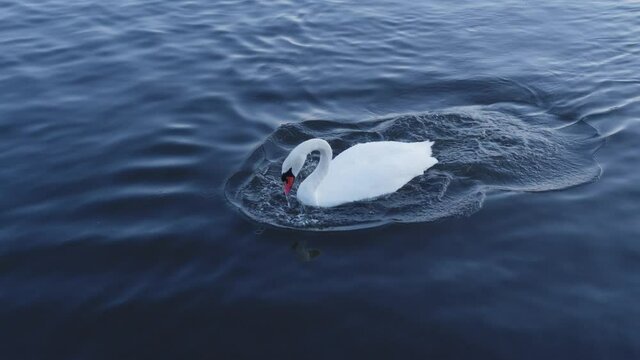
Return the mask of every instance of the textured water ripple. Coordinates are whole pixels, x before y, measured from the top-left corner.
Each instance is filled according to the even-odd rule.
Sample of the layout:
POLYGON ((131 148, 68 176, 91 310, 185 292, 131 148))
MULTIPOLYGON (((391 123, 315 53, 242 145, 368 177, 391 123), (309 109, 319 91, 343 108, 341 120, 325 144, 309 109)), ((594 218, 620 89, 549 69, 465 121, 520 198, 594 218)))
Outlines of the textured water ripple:
POLYGON ((459 1, 227 0, 215 1, 117 0, 100 3, 93 0, 0 0, 0 334, 0 355, 4 358, 273 358, 387 357, 474 358, 638 358, 638 305, 640 182, 639 127, 640 7, 638 1, 459 1), (338 151, 363 140, 421 138, 435 138, 440 164, 393 196, 326 212, 285 206, 276 172, 280 161, 296 143, 312 136, 327 137, 338 151), (300 228, 364 227, 387 221, 427 221, 362 231, 325 234, 267 228, 238 216, 237 207, 261 224, 300 228), (597 183, 565 189, 596 177, 600 171, 592 156, 605 137, 607 142, 595 157, 604 170, 597 183))
MULTIPOLYGON (((227 198, 245 214, 257 221, 271 225, 311 230, 325 230, 348 229, 379 225, 391 222, 409 222, 432 221, 452 216, 468 215, 479 210, 487 193, 493 190, 528 191, 545 191, 562 189, 592 181, 600 175, 600 168, 592 156, 603 141, 593 128, 581 121, 569 126, 537 108, 511 104, 496 104, 491 106, 474 106, 454 108, 438 112, 405 115, 373 121, 345 124, 328 121, 310 121, 282 126, 249 158, 243 170, 229 180, 226 188, 227 198), (327 208, 304 207, 295 201, 289 207, 281 191, 280 176, 280 165, 289 150, 302 141, 315 137, 325 138, 338 153, 357 143, 384 140, 413 142, 430 139, 435 141, 434 156, 440 161, 437 165, 395 193, 371 200, 327 208)), ((312 171, 314 165, 307 164, 301 173, 303 178, 312 171)))

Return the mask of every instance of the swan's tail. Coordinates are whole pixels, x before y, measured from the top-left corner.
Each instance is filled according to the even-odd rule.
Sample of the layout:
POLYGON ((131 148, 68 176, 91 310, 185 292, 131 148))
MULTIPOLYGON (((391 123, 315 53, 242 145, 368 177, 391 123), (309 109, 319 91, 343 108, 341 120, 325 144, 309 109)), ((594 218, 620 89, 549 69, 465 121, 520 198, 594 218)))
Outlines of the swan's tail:
POLYGON ((425 145, 424 146, 426 151, 426 154, 429 159, 431 163, 429 166, 429 167, 434 165, 439 162, 438 161, 432 154, 432 146, 433 146, 435 142, 427 140, 420 143, 425 145))

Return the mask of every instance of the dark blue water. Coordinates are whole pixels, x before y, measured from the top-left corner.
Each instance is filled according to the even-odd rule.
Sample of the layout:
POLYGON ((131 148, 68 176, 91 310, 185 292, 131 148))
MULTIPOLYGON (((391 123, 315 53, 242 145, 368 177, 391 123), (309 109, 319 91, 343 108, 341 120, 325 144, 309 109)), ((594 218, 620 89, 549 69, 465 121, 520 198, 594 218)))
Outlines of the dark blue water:
POLYGON ((498 2, 336 1, 111 1, 11 0, 0 4, 0 358, 4 359, 253 359, 257 358, 640 359, 640 20, 640 3, 633 1, 498 2), (302 218, 278 200, 280 188, 268 188, 274 167, 296 143, 312 136, 326 137, 337 150, 368 139, 410 140, 418 135, 432 137, 439 164, 396 196, 331 212, 311 210, 302 218))

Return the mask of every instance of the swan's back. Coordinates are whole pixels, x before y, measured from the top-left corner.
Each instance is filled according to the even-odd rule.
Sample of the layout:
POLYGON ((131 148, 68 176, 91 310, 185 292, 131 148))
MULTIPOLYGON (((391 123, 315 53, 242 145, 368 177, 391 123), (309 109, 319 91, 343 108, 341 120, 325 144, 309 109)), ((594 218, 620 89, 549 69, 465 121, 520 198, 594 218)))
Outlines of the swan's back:
POLYGON ((409 143, 386 141, 358 144, 342 152, 331 161, 328 174, 319 185, 316 193, 317 205, 327 207, 349 202, 367 199, 395 192, 415 177, 422 174, 429 168, 438 162, 432 155, 431 147, 434 143, 429 141, 409 143))

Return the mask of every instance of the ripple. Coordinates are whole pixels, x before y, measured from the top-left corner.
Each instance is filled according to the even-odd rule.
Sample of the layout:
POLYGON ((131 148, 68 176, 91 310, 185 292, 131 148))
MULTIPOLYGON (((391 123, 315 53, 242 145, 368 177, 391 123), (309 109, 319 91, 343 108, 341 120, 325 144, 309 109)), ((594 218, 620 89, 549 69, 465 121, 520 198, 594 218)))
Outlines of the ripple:
MULTIPOLYGON (((256 221, 278 227, 312 230, 341 230, 376 226, 392 222, 413 222, 432 221, 448 217, 469 215, 479 210, 487 194, 497 190, 520 191, 550 191, 583 184, 597 179, 601 171, 593 156, 603 141, 594 128, 581 121, 568 126, 556 116, 544 112, 538 107, 502 103, 486 106, 468 106, 451 108, 436 112, 411 114, 352 124, 346 124, 325 120, 317 120, 281 126, 250 156, 242 169, 228 180, 225 191, 228 200, 244 214, 256 221), (435 140, 434 155, 440 162, 421 177, 416 178, 395 193, 372 200, 348 204, 328 209, 304 207, 295 200, 289 208, 282 193, 279 175, 280 164, 291 149, 300 142, 313 137, 321 137, 330 142, 336 154, 357 143, 382 140, 409 141, 435 140)), ((302 171, 303 178, 311 172, 318 157, 312 156, 315 160, 308 163, 302 171)))
POLYGON ((154 156, 168 155, 175 156, 179 155, 182 156, 194 156, 200 154, 206 150, 207 146, 203 144, 197 143, 191 140, 177 139, 163 139, 165 140, 158 141, 149 145, 141 151, 144 154, 154 156))
POLYGON ((121 170, 114 175, 114 180, 123 183, 135 183, 139 182, 148 183, 170 184, 188 181, 198 175, 198 172, 193 165, 193 161, 175 160, 168 161, 163 159, 160 163, 132 166, 126 168, 121 170))

